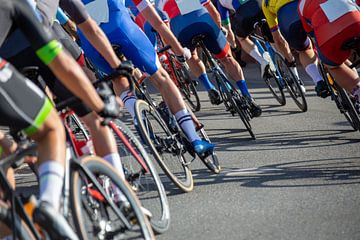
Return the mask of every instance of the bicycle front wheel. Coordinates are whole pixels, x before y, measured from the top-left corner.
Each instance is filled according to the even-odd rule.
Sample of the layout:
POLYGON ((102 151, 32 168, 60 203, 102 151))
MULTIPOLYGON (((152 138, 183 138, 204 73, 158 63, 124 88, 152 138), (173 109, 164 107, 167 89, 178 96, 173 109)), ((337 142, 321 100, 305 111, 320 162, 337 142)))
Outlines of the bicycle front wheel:
POLYGON ((302 112, 306 112, 308 108, 307 106, 307 102, 304 94, 301 89, 299 80, 297 78, 290 69, 287 65, 284 59, 279 53, 275 53, 275 62, 278 67, 278 69, 285 84, 287 89, 288 89, 290 95, 293 99, 295 103, 299 108, 302 112))
POLYGON ((144 101, 140 100, 136 102, 135 109, 136 117, 142 137, 151 150, 155 158, 165 173, 173 182, 177 186, 181 189, 186 192, 192 191, 193 187, 193 177, 188 165, 185 161, 186 150, 180 141, 176 138, 176 134, 171 133, 171 132, 161 117, 157 110, 144 101))
POLYGON ((183 67, 182 68, 175 72, 178 79, 180 90, 180 91, 185 98, 191 108, 191 110, 195 112, 200 110, 201 106, 200 100, 198 94, 198 93, 193 80, 192 80, 188 70, 183 67))
POLYGON ((232 84, 231 82, 227 80, 226 76, 219 72, 214 72, 215 74, 216 82, 217 80, 219 91, 220 89, 220 94, 226 107, 233 115, 237 113, 244 124, 252 139, 256 139, 254 132, 250 123, 250 119, 248 111, 249 107, 247 102, 246 101, 243 96, 240 95, 240 94, 232 84))
POLYGON ((130 186, 122 179, 111 165, 102 159, 95 156, 88 156, 81 159, 81 164, 92 173, 100 184, 102 189, 115 205, 120 213, 118 216, 115 210, 96 187, 89 177, 81 171, 73 171, 71 181, 71 195, 72 213, 77 233, 82 239, 155 239, 149 222, 142 211, 140 202, 132 191, 130 186), (117 200, 114 193, 117 190, 117 200))
POLYGON ((282 107, 283 106, 286 104, 286 99, 283 88, 285 88, 281 85, 280 80, 280 74, 276 71, 278 70, 273 71, 270 69, 269 69, 267 74, 264 79, 264 80, 270 91, 274 97, 279 103, 282 107))
POLYGON ((113 129, 124 170, 126 179, 137 195, 143 206, 152 213, 151 221, 150 222, 155 232, 162 233, 168 229, 170 224, 170 210, 165 190, 157 171, 152 161, 141 143, 131 130, 120 120, 116 120, 109 126, 113 129))

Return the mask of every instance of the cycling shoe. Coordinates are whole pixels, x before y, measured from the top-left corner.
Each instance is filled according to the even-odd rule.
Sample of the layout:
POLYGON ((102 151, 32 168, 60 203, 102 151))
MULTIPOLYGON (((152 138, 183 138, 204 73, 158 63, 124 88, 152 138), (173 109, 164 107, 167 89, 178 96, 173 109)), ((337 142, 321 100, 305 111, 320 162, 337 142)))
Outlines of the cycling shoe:
POLYGON ((193 145, 194 150, 198 155, 202 155, 206 152, 210 151, 212 152, 215 146, 215 145, 204 140, 196 140, 192 142, 192 147, 193 145))

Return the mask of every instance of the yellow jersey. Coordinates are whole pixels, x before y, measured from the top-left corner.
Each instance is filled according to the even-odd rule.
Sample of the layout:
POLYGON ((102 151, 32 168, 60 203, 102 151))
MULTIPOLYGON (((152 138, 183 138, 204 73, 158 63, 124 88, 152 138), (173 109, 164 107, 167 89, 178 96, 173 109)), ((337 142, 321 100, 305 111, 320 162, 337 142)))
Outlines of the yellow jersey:
POLYGON ((268 24, 271 30, 276 30, 278 25, 277 14, 278 10, 283 6, 288 3, 295 1, 296 0, 262 0, 262 9, 265 16, 268 24))

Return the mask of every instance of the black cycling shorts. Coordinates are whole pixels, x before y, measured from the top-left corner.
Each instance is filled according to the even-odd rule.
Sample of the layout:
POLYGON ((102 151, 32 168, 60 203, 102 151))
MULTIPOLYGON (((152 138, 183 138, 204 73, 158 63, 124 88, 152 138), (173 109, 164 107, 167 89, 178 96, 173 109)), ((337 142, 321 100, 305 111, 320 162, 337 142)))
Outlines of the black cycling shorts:
MULTIPOLYGON (((58 101, 60 102, 73 97, 74 96, 54 75, 49 68, 38 59, 35 53, 32 48, 29 47, 14 56, 9 58, 8 61, 12 63, 17 69, 22 69, 26 67, 37 66, 39 74, 43 80, 57 98, 58 101)), ((73 104, 68 107, 74 110, 76 114, 80 117, 84 116, 91 112, 92 110, 79 100, 79 103, 73 104)), ((36 84, 40 86, 36 79, 30 79, 36 84)))
MULTIPOLYGON (((258 22, 260 23, 262 19, 266 19, 262 11, 261 4, 256 0, 251 0, 243 4, 237 9, 235 14, 232 17, 232 28, 236 35, 240 37, 244 38, 250 35, 254 30, 254 24, 258 22)), ((269 38, 267 39, 272 39, 271 33, 272 32, 264 30, 266 31, 263 30, 264 34, 269 38)))
POLYGON ((0 58, 0 125, 10 127, 11 132, 18 132, 22 129, 29 136, 33 135, 40 128, 47 118, 53 107, 49 100, 41 90, 32 82, 24 77, 10 64, 0 58))

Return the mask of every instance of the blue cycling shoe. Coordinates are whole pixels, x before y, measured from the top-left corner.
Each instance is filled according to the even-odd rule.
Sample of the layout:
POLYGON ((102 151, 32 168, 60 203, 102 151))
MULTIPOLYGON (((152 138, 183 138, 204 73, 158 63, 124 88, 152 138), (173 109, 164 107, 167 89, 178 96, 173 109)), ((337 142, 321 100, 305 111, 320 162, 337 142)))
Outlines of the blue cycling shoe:
POLYGON ((192 142, 192 145, 195 151, 198 155, 201 155, 205 153, 206 152, 210 151, 212 152, 215 146, 215 145, 204 140, 196 140, 192 142))

